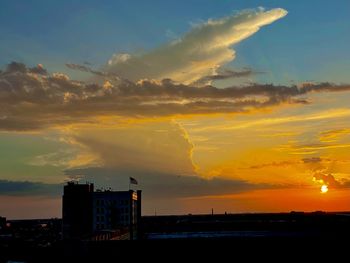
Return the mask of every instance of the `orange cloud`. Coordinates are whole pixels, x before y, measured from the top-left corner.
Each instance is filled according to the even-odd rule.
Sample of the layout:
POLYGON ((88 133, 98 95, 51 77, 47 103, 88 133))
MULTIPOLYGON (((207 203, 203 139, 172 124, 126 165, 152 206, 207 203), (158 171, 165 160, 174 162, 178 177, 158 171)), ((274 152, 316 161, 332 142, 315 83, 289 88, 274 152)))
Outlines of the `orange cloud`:
POLYGON ((323 142, 335 142, 339 140, 340 138, 350 134, 350 129, 339 129, 335 130, 331 130, 325 131, 320 133, 319 138, 320 141, 323 142))

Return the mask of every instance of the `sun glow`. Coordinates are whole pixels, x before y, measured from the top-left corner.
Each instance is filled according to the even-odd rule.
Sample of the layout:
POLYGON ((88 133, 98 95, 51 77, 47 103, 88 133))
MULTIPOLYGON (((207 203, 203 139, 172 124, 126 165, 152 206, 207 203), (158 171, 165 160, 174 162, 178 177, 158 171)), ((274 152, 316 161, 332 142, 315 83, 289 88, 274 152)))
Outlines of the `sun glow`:
POLYGON ((321 193, 327 193, 328 191, 329 190, 327 185, 322 185, 321 188, 321 193))

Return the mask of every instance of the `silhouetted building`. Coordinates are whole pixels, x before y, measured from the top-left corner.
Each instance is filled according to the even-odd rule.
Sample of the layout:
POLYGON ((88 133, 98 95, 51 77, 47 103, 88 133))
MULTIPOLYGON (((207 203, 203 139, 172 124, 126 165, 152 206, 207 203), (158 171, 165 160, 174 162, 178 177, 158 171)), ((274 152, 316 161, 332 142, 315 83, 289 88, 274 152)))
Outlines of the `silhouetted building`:
POLYGON ((1 217, 0 215, 0 230, 5 228, 6 227, 6 223, 7 223, 6 217, 1 217))
POLYGON ((70 182, 64 186, 63 203, 62 220, 63 228, 62 230, 64 238, 77 238, 86 237, 92 234, 92 194, 94 190, 94 184, 81 184, 70 182))
POLYGON ((63 204, 63 234, 64 238, 87 238, 99 235, 107 236, 104 233, 110 233, 117 230, 121 233, 127 233, 129 239, 136 239, 139 232, 139 224, 141 216, 141 190, 136 191, 132 190, 126 191, 113 191, 109 190, 103 191, 99 190, 95 191, 93 184, 79 184, 70 182, 64 187, 63 204))

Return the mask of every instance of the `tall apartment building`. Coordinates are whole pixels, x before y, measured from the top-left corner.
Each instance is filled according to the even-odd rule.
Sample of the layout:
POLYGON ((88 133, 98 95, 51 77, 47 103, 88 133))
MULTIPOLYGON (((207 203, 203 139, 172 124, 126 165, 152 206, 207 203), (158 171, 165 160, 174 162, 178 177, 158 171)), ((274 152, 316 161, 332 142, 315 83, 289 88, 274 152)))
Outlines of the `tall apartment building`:
POLYGON ((62 208, 63 208, 62 214, 63 234, 64 238, 83 238, 87 237, 92 234, 92 195, 94 191, 94 184, 78 184, 73 182, 69 182, 68 184, 64 186, 64 191, 62 208))
POLYGON ((101 191, 100 190, 94 191, 94 184, 80 184, 71 182, 64 186, 63 205, 63 234, 64 238, 87 238, 104 231, 125 230, 129 232, 130 239, 136 239, 139 232, 139 224, 141 216, 141 190, 136 191, 132 190, 126 191, 113 191, 109 190, 101 191))

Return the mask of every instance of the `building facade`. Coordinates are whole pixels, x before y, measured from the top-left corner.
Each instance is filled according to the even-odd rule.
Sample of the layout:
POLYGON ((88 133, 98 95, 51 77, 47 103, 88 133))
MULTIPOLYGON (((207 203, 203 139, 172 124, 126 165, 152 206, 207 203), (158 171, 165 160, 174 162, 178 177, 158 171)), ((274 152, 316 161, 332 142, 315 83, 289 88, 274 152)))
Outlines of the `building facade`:
POLYGON ((64 238, 80 238, 96 236, 102 233, 112 232, 117 230, 123 233, 127 232, 130 239, 136 239, 139 232, 139 225, 141 217, 141 190, 136 191, 132 190, 126 191, 115 191, 107 190, 103 191, 99 190, 93 191, 93 184, 85 184, 69 183, 64 187, 63 204, 63 234, 64 238))

